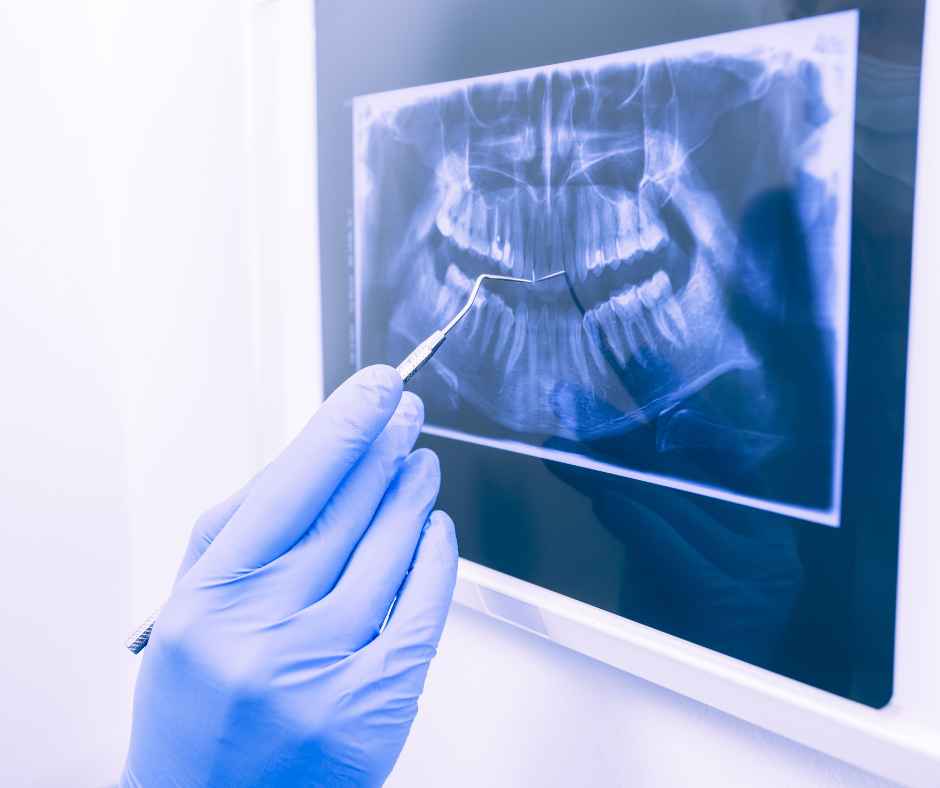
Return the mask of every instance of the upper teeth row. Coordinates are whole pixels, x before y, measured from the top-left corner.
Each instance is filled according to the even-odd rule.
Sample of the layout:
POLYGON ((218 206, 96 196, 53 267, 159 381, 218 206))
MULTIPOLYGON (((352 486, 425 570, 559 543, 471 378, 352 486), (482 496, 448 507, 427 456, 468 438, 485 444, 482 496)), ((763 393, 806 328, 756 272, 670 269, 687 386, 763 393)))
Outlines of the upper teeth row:
POLYGON ((534 273, 542 275, 564 268, 580 282, 591 273, 597 275, 609 265, 616 269, 643 253, 655 252, 667 243, 666 231, 657 215, 636 195, 620 194, 610 198, 589 187, 558 194, 551 213, 530 205, 525 191, 490 204, 485 196, 468 189, 460 183, 452 182, 445 187, 436 218, 437 229, 460 248, 492 260, 504 271, 516 276, 530 277, 534 273))

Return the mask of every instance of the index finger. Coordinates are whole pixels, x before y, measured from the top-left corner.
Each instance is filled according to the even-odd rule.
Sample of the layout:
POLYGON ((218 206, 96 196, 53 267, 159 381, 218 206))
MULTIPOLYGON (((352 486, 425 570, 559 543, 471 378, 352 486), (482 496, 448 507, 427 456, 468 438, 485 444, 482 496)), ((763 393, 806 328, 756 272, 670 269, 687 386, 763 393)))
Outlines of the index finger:
POLYGON ((248 571, 262 566, 289 550, 309 528, 343 479, 381 432, 395 411, 402 394, 402 382, 395 368, 378 364, 361 370, 346 381, 330 396, 293 441, 257 478, 244 501, 210 546, 200 564, 215 571, 233 572, 248 571))

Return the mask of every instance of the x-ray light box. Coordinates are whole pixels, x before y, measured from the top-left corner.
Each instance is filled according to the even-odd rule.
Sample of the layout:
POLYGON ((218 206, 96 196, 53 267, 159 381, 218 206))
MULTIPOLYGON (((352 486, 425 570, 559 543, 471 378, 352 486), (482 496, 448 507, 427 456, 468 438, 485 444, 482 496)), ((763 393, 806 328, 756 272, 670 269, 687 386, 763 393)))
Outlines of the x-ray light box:
POLYGON ((358 366, 396 362, 455 313, 479 273, 534 278, 564 272, 541 286, 487 286, 464 322, 412 384, 427 406, 423 443, 442 457, 442 504, 456 521, 462 561, 457 601, 826 751, 895 776, 936 768, 939 749, 886 733, 901 685, 895 644, 909 317, 916 209, 927 186, 916 181, 925 3, 728 1, 712 7, 680 0, 650 3, 565 2, 432 0, 315 3, 324 387, 329 391, 358 366))

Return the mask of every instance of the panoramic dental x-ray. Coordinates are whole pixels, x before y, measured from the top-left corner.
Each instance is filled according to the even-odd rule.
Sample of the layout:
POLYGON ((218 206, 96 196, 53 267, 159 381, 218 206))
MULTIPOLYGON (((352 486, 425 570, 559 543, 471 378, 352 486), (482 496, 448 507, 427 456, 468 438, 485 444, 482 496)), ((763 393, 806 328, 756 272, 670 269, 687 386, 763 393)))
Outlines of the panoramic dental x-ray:
POLYGON ((469 314, 414 383, 427 404, 428 433, 545 458, 838 526, 846 337, 855 27, 852 15, 835 15, 546 67, 361 97, 354 101, 356 347, 359 363, 401 360, 414 345, 454 316, 480 273, 536 279, 560 271, 565 274, 525 288, 493 282, 481 290, 469 314))

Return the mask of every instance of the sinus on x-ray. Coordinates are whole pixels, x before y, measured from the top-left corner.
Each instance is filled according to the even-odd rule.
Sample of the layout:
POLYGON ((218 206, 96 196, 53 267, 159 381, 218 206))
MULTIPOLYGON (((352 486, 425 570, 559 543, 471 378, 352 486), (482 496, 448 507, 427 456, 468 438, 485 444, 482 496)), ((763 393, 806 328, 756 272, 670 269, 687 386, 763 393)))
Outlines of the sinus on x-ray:
POLYGON ((426 403, 426 431, 438 436, 565 463, 831 525, 839 524, 847 331, 856 15, 841 13, 578 61, 360 97, 353 100, 355 343, 358 363, 395 363, 458 311, 478 275, 490 272, 533 280, 560 271, 565 274, 531 286, 494 282, 484 287, 467 316, 412 384, 426 403))

